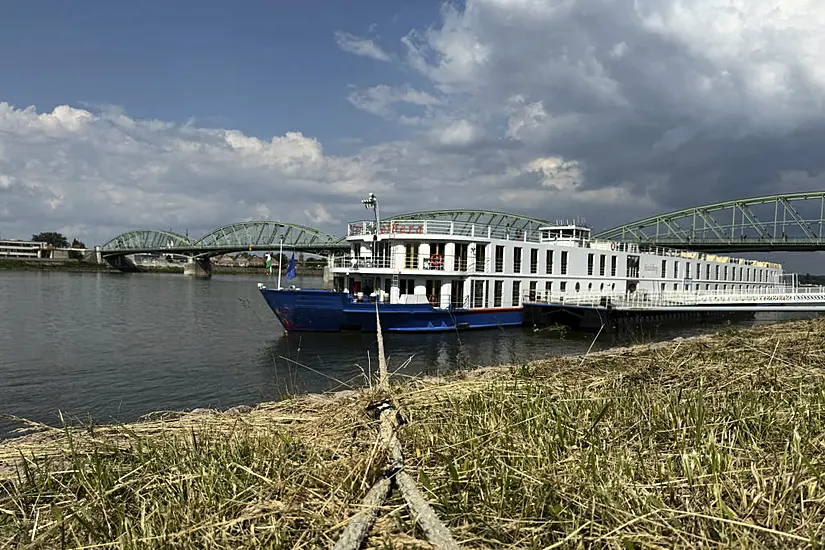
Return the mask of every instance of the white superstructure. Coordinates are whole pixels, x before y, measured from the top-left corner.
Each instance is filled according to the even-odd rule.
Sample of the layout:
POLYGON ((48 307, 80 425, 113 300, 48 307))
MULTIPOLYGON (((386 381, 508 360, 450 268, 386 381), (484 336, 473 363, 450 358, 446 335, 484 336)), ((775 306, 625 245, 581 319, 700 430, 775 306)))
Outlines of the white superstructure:
POLYGON ((519 308, 524 301, 550 296, 585 294, 653 296, 702 292, 749 291, 774 287, 781 284, 783 277, 781 264, 725 256, 592 239, 590 228, 577 223, 513 228, 492 224, 439 220, 439 219, 380 221, 377 233, 375 221, 361 221, 348 224, 347 238, 352 248, 348 255, 335 257, 331 266, 334 287, 359 295, 377 295, 382 302, 403 304, 426 302, 441 308, 519 308))

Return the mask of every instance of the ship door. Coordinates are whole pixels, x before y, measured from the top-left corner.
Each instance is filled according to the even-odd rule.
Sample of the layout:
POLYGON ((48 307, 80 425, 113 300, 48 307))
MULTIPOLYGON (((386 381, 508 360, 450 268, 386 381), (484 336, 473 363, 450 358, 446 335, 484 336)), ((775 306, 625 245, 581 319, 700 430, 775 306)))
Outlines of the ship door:
POLYGON ((456 308, 464 308, 464 280, 454 280, 451 285, 451 295, 450 299, 451 307, 456 308))
POLYGON ((391 247, 389 241, 379 241, 377 249, 377 261, 375 267, 382 268, 391 268, 391 247))
POLYGON ((425 290, 429 303, 434 307, 440 307, 441 299, 441 291, 442 281, 437 279, 433 280, 426 280, 425 285, 425 290))

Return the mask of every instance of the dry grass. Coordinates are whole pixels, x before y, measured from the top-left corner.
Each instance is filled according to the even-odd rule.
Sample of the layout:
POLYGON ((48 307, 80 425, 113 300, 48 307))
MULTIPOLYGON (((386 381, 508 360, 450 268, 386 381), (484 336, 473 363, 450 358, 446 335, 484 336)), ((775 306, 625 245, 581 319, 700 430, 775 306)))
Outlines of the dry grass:
MULTIPOLYGON (((549 547, 818 547, 825 541, 825 459, 825 320, 815 320, 720 333, 711 337, 605 352, 582 358, 563 358, 394 385, 392 392, 408 422, 401 434, 408 466, 458 540, 468 547, 544 548, 549 547)), ((375 427, 367 407, 374 395, 368 390, 325 396, 304 397, 233 414, 206 412, 119 426, 79 430, 50 430, 0 446, 0 468, 6 464, 5 482, 0 481, 0 547, 225 548, 330 547, 386 460, 375 451, 375 427)), ((394 500, 373 528, 371 548, 426 548, 400 500, 394 500)))

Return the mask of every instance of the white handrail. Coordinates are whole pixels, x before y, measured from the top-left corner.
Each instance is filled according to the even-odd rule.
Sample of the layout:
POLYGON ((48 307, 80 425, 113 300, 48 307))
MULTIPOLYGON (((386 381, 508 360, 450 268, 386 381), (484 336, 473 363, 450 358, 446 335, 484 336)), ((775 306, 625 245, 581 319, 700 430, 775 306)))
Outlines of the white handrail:
POLYGON ((565 294, 536 292, 524 295, 524 302, 531 303, 596 307, 604 307, 609 306, 627 308, 653 308, 667 306, 685 306, 723 304, 729 304, 800 303, 825 302, 825 287, 771 287, 721 291, 716 290, 685 292, 646 293, 641 291, 626 294, 613 292, 609 293, 590 292, 565 294))

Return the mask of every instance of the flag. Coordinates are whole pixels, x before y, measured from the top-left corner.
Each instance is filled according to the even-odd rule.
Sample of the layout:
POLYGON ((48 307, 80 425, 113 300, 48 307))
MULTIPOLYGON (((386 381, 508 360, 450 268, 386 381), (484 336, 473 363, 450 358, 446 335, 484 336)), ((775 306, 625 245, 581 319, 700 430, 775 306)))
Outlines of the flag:
POLYGON ((295 257, 294 252, 293 252, 288 268, 286 272, 286 280, 290 280, 296 276, 295 267, 295 257))

